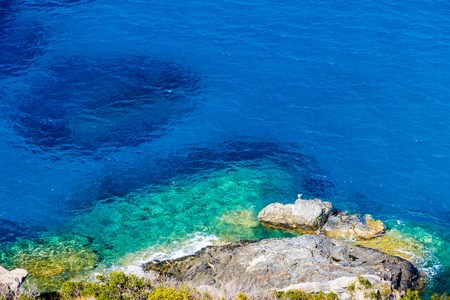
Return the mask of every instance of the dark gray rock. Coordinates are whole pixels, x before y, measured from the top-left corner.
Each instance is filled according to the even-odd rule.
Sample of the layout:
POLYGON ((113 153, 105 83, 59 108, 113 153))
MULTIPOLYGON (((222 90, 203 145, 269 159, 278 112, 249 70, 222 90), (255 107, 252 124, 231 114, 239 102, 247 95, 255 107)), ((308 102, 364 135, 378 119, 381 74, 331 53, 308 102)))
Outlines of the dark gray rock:
POLYGON ((417 288, 419 277, 419 272, 411 263, 401 258, 339 240, 334 240, 321 235, 303 235, 295 238, 271 239, 259 241, 242 241, 223 246, 215 246, 207 247, 192 255, 169 261, 154 261, 144 265, 144 270, 149 271, 153 270, 162 275, 174 278, 197 287, 206 286, 221 290, 232 289, 244 292, 248 292, 256 289, 263 290, 279 290, 302 283, 326 283, 344 277, 354 277, 358 274, 370 276, 377 276, 380 280, 388 282, 393 289, 403 291, 409 288, 417 288))

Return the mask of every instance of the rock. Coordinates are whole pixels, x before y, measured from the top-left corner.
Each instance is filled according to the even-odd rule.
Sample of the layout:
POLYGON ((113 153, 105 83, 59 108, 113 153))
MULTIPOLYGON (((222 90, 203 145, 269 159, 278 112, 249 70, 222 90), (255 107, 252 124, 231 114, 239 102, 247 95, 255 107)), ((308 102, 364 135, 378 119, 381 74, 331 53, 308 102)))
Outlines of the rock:
POLYGON ((306 231, 315 231, 321 228, 325 223, 330 215, 333 211, 333 205, 329 202, 325 202, 319 199, 305 200, 301 199, 299 194, 299 197, 294 204, 289 204, 285 205, 278 203, 271 204, 264 208, 258 215, 258 219, 263 225, 275 227, 301 230, 306 231))
POLYGON ((390 288, 404 291, 409 288, 413 289, 418 286, 419 272, 411 263, 401 258, 339 240, 334 240, 322 235, 304 235, 292 238, 271 239, 259 241, 242 241, 222 246, 212 246, 204 248, 193 255, 169 261, 156 261, 148 263, 143 266, 146 271, 154 271, 158 273, 206 290, 215 290, 215 295, 234 296, 230 291, 248 293, 257 290, 279 290, 288 289, 298 284, 303 284, 316 290, 328 285, 328 289, 343 292, 351 280, 342 278, 350 277, 354 278, 359 274, 387 282, 390 288))
MULTIPOLYGON (((347 287, 358 280, 357 276, 352 277, 341 277, 330 281, 324 282, 308 282, 296 284, 287 287, 280 290, 285 292, 291 290, 301 290, 305 291, 309 293, 318 293, 321 291, 325 293, 333 292, 337 294, 341 294, 347 292, 347 287)), ((379 284, 383 282, 382 278, 376 275, 363 275, 362 277, 369 280, 373 284, 379 284)))
POLYGON ((27 270, 21 269, 15 269, 11 271, 9 271, 1 266, 0 267, 0 284, 2 285, 6 285, 11 291, 16 292, 19 288, 25 279, 28 274, 27 270))
POLYGON ((322 229, 329 237, 341 237, 355 239, 370 239, 378 236, 384 233, 385 229, 384 225, 380 220, 376 221, 369 215, 362 216, 361 214, 350 214, 340 213, 329 217, 327 222, 322 229))
POLYGON ((380 277, 376 275, 369 275, 365 274, 363 275, 358 275, 355 277, 342 277, 326 282, 309 282, 292 285, 281 290, 278 292, 284 292, 301 290, 307 293, 314 293, 316 294, 320 292, 328 293, 332 292, 338 295, 339 300, 358 300, 379 299, 400 300, 403 294, 391 288, 391 282, 385 281, 380 277))
POLYGON ((295 230, 304 233, 322 232, 330 237, 337 238, 344 238, 356 240, 369 239, 376 237, 384 233, 385 227, 381 221, 376 221, 369 215, 363 216, 360 214, 348 214, 335 209, 330 202, 326 202, 319 199, 307 200, 301 199, 299 194, 299 199, 296 200, 295 204, 289 204, 285 205, 278 203, 274 203, 267 206, 259 213, 258 218, 262 225, 275 228, 295 230))

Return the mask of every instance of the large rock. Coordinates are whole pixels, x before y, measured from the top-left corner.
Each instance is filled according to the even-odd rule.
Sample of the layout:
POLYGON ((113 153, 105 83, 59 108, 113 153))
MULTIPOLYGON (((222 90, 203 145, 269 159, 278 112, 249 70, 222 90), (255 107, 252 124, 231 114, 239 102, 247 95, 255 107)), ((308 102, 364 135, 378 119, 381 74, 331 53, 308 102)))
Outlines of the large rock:
POLYGON ((9 271, 1 266, 0 267, 0 285, 6 285, 11 291, 16 292, 23 282, 28 274, 27 270, 21 269, 15 269, 11 271, 9 271))
POLYGON ((350 214, 340 213, 329 217, 325 225, 322 229, 329 237, 340 237, 358 239, 370 239, 378 236, 384 233, 385 229, 384 225, 380 220, 376 221, 369 215, 362 216, 361 214, 350 214))
POLYGON ((325 202, 319 199, 307 200, 301 199, 299 194, 299 197, 294 204, 288 204, 284 205, 279 203, 273 203, 264 208, 258 215, 258 219, 263 225, 275 227, 293 229, 307 231, 315 231, 321 228, 325 223, 330 215, 333 211, 333 205, 329 202, 325 202))
POLYGON ((162 275, 168 276, 216 294, 220 297, 227 291, 251 292, 255 290, 280 290, 292 288, 302 283, 313 288, 323 286, 333 287, 338 286, 339 290, 330 289, 338 293, 343 291, 350 281, 347 277, 356 278, 357 273, 387 282, 391 288, 403 291, 409 288, 415 288, 418 284, 419 272, 411 263, 401 258, 339 240, 334 240, 322 235, 303 235, 295 238, 273 239, 258 241, 242 241, 222 246, 213 246, 207 247, 192 255, 169 261, 155 261, 144 265, 144 270, 149 271, 153 270, 162 275))
POLYGON ((258 220, 265 226, 283 229, 295 230, 304 233, 322 232, 330 237, 340 237, 350 239, 369 239, 378 236, 385 232, 385 227, 381 221, 376 221, 369 215, 363 216, 360 214, 348 214, 334 208, 330 202, 326 202, 319 199, 307 200, 301 199, 299 194, 299 197, 294 204, 287 204, 273 203, 264 208, 258 215, 258 220))

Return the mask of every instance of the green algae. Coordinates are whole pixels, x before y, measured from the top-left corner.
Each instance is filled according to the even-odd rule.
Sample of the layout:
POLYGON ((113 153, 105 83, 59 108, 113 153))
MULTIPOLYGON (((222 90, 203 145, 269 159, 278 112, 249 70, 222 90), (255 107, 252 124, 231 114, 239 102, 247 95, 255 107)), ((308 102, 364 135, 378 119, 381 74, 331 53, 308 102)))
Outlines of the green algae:
POLYGON ((1 260, 4 266, 8 268, 23 268, 28 271, 30 279, 37 284, 40 291, 53 291, 58 289, 66 281, 77 276, 83 275, 94 268, 98 262, 98 256, 89 245, 89 240, 81 237, 55 236, 32 240, 22 240, 15 243, 10 247, 1 253, 1 260))
POLYGON ((247 209, 237 209, 239 210, 229 211, 225 212, 219 219, 222 223, 233 226, 234 227, 255 228, 259 226, 259 222, 258 222, 256 214, 251 210, 247 209))
POLYGON ((426 246, 414 237, 406 233, 403 233, 396 228, 387 231, 384 235, 368 240, 363 240, 354 242, 355 244, 360 245, 378 250, 392 255, 401 257, 410 261, 416 264, 424 259, 426 250, 426 246))
POLYGON ((217 232, 220 239, 228 242, 232 242, 243 239, 258 239, 258 228, 260 225, 257 219, 255 212, 251 209, 244 209, 239 208, 227 211, 217 218, 213 225, 217 232))

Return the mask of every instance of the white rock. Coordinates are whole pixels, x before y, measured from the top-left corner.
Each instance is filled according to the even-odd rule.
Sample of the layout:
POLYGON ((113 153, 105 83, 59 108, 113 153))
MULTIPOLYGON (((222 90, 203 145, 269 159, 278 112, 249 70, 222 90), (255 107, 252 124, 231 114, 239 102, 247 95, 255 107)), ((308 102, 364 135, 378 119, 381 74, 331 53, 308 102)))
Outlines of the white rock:
POLYGON ((15 292, 17 291, 25 279, 28 274, 27 270, 21 269, 15 269, 11 271, 9 271, 3 267, 1 265, 0 267, 0 284, 3 284, 9 287, 9 289, 15 292))
POLYGON ((318 230, 323 226, 334 209, 331 203, 319 199, 305 200, 300 198, 293 204, 288 204, 284 205, 279 203, 273 203, 264 208, 258 215, 258 219, 262 224, 277 227, 281 227, 291 229, 297 229, 309 231, 314 231, 318 230))

